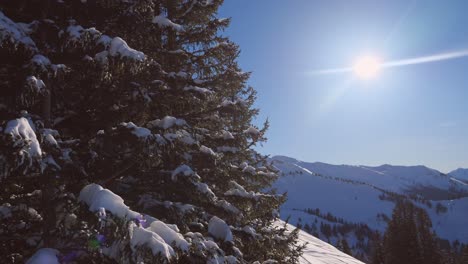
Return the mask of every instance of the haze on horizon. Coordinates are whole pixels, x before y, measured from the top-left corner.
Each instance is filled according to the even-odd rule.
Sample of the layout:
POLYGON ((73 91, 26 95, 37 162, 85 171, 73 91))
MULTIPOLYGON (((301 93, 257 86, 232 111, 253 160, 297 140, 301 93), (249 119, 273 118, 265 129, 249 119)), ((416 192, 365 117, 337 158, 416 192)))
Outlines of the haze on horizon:
POLYGON ((302 0, 287 4, 278 0, 268 2, 240 0, 236 1, 226 1, 220 11, 221 16, 233 18, 231 25, 225 33, 243 48, 239 62, 245 71, 254 71, 249 82, 258 92, 257 106, 262 110, 257 121, 259 125, 267 118, 272 122, 267 135, 270 140, 258 149, 265 154, 283 155, 310 162, 318 161, 334 164, 365 165, 376 166, 384 164, 401 165, 424 165, 446 173, 460 167, 468 167, 468 107, 465 102, 468 97, 468 58, 464 57, 380 69, 375 77, 367 79, 356 78, 352 71, 335 74, 314 75, 309 72, 323 69, 352 68, 355 61, 365 55, 371 55, 385 62, 400 61, 439 54, 468 50, 468 18, 465 11, 468 7, 468 2, 460 0, 445 2, 433 0, 394 1, 380 2, 361 0, 350 3, 336 0, 326 1, 310 1, 302 0))

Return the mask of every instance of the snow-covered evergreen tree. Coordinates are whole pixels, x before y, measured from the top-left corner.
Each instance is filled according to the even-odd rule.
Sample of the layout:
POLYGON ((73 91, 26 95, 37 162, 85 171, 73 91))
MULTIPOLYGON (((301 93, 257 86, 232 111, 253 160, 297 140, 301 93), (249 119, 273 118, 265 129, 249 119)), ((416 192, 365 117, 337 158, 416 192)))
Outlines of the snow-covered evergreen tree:
POLYGON ((45 257, 64 261, 91 260, 102 262, 107 260, 128 263, 143 261, 192 263, 296 262, 301 249, 296 242, 297 232, 287 233, 284 227, 275 226, 279 206, 284 200, 283 196, 264 192, 277 176, 264 157, 253 150, 253 146, 265 140, 263 135, 269 124, 260 129, 251 123, 258 111, 252 107, 256 92, 245 84, 250 74, 242 72, 236 62, 240 49, 221 33, 229 25, 229 19, 219 19, 215 13, 222 1, 194 0, 87 1, 69 0, 20 1, 8 2, 0 4, 0 57, 0 105, 0 182, 5 190, 0 196, 2 256, 14 262, 33 261, 45 257))

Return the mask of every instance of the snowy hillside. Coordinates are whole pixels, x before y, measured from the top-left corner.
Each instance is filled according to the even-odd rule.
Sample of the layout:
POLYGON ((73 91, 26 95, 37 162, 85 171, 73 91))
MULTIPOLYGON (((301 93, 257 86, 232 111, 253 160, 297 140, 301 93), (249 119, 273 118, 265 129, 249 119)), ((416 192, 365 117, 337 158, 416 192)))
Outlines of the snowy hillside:
MULTIPOLYGON (((301 257, 300 264, 344 264, 342 263, 351 264, 362 264, 362 262, 346 254, 345 254, 329 244, 301 230, 299 233, 299 238, 300 242, 307 243, 303 256, 301 257)), ((293 229, 295 226, 288 225, 293 229)))
MULTIPOLYGON (((408 167, 385 165, 377 167, 337 165, 333 165, 322 163, 308 163, 285 157, 273 157, 274 164, 283 174, 274 185, 280 192, 288 192, 288 199, 281 209, 281 216, 285 219, 290 216, 290 223, 310 227, 310 231, 316 233, 320 239, 327 241, 335 245, 339 239, 345 238, 350 244, 354 252, 366 254, 366 248, 369 244, 369 239, 374 231, 384 231, 386 227, 386 221, 391 214, 396 201, 391 196, 396 195, 402 197, 411 194, 410 189, 417 186, 430 186, 435 190, 443 190, 450 195, 453 185, 460 189, 461 184, 457 185, 447 176, 437 171, 421 166, 408 167), (329 225, 333 228, 347 230, 336 235, 327 233, 323 225, 329 225), (367 227, 359 227, 363 223, 367 227)), ((441 238, 453 241, 457 239, 463 242, 468 242, 468 230, 465 223, 468 218, 468 198, 448 200, 434 200, 418 198, 411 199, 416 205, 425 209, 431 218, 435 231, 441 238)))
POLYGON ((452 177, 457 178, 455 179, 460 180, 467 184, 468 184, 468 169, 460 168, 459 168, 447 174, 450 175, 452 177))

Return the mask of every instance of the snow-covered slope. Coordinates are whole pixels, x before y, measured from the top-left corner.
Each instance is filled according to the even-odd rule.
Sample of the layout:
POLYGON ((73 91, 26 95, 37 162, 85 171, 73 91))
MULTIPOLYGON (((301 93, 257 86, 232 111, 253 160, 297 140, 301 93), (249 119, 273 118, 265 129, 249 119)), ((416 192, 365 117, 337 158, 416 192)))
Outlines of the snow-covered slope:
MULTIPOLYGON (((346 238, 354 252, 369 254, 361 250, 369 244, 368 237, 356 234, 356 229, 337 236, 326 236, 321 228, 323 224, 328 224, 334 227, 339 227, 347 224, 352 225, 366 224, 369 229, 382 232, 386 227, 386 221, 391 215, 395 202, 392 195, 396 195, 400 197, 412 195, 425 188, 427 197, 435 196, 466 195, 456 190, 463 190, 464 185, 453 180, 448 176, 437 171, 423 166, 398 166, 384 165, 376 167, 362 166, 333 165, 322 163, 309 163, 286 157, 281 156, 272 158, 274 165, 282 172, 274 187, 280 192, 288 192, 288 199, 280 210, 282 218, 290 217, 290 223, 294 224, 309 225, 313 231, 322 239, 336 245, 338 239, 346 238), (307 212, 319 208, 320 215, 307 212), (325 219, 328 212, 337 219, 325 219)), ((464 198, 442 200, 420 199, 411 199, 416 205, 425 209, 431 218, 434 229, 441 238, 452 241, 457 240, 468 243, 468 229, 466 225, 468 217, 468 197, 464 198)))
POLYGON ((447 174, 457 179, 463 181, 463 182, 468 184, 468 169, 464 168, 459 168, 447 174))
MULTIPOLYGON (((364 263, 340 251, 331 245, 301 230, 299 233, 299 238, 300 242, 307 244, 303 255, 300 260, 299 264, 362 264, 364 263)), ((295 227, 290 225, 288 226, 292 229, 295 227)))

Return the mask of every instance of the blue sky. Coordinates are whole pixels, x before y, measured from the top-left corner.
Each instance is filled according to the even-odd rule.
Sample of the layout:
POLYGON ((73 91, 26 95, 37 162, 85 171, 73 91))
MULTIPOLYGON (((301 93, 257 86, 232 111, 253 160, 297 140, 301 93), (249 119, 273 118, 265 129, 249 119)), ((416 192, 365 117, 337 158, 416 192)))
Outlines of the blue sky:
POLYGON ((337 164, 354 164, 377 165, 386 163, 404 165, 425 165, 446 172, 459 167, 468 167, 468 57, 436 62, 383 69, 376 79, 363 81, 356 78, 350 73, 328 75, 311 75, 311 71, 332 68, 349 67, 359 55, 372 53, 386 61, 390 61, 468 49, 468 1, 461 0, 441 1, 437 0, 393 1, 296 0, 292 1, 272 0, 226 0, 219 13, 221 17, 232 17, 232 24, 224 34, 240 45, 242 51, 239 62, 243 70, 254 72, 249 82, 258 92, 257 106, 261 109, 259 121, 269 118, 272 125, 267 135, 269 139, 259 150, 266 154, 291 156, 306 161, 319 161, 337 164))

